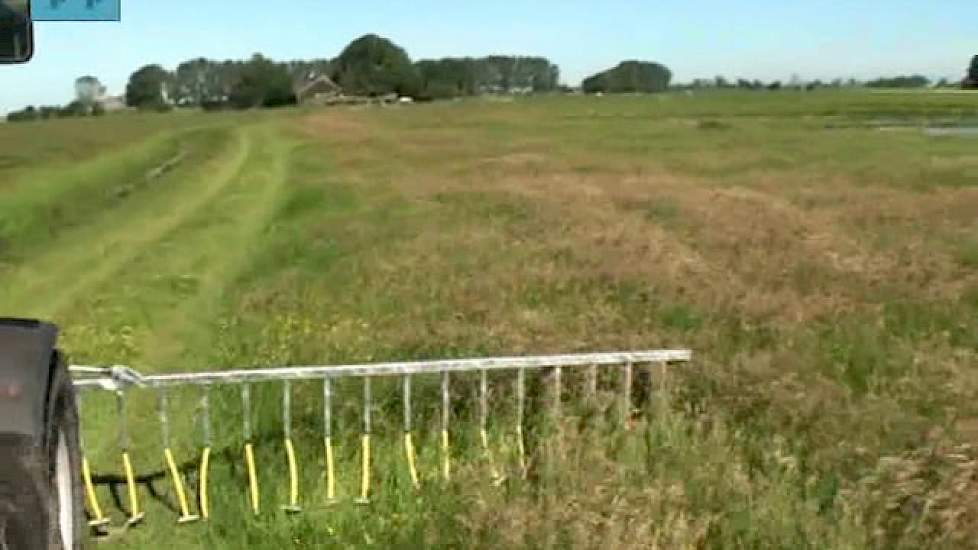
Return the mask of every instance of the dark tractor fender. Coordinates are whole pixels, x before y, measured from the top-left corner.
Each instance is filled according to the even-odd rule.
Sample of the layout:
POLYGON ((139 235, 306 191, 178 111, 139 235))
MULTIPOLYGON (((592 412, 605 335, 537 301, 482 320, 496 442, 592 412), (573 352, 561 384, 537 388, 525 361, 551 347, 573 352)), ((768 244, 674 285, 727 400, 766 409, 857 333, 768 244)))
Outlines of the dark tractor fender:
POLYGON ((54 325, 33 320, 0 318, 0 434, 22 440, 29 440, 34 447, 42 448, 46 446, 47 424, 53 413, 54 401, 50 390, 56 386, 56 377, 69 376, 60 353, 56 349, 58 330, 54 325))

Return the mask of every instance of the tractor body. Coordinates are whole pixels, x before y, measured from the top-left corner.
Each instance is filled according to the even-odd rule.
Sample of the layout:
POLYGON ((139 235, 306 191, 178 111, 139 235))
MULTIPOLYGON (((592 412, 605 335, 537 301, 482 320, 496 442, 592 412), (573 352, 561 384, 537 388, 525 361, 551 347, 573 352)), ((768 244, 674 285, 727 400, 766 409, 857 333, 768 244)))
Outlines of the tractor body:
POLYGON ((38 549, 80 547, 80 531, 75 531, 83 516, 78 489, 72 479, 77 473, 77 423, 73 389, 64 359, 56 348, 57 328, 51 324, 32 320, 1 318, 0 323, 0 548, 38 549))

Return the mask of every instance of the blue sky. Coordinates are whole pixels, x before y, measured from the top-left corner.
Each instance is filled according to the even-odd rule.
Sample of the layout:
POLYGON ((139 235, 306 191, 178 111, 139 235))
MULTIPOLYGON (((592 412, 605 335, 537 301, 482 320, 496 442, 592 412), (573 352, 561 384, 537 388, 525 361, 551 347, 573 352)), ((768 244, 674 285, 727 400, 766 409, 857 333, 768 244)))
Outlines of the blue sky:
POLYGON ((0 66, 0 113, 29 104, 64 104, 72 99, 74 78, 87 73, 99 77, 114 95, 122 93, 129 74, 143 64, 158 63, 170 68, 191 57, 244 58, 257 51, 275 59, 334 57, 351 39, 370 31, 388 37, 404 47, 413 59, 454 55, 527 54, 547 56, 561 67, 563 82, 578 84, 581 78, 627 58, 659 61, 670 67, 678 81, 721 74, 729 78, 789 79, 794 72, 804 79, 861 78, 909 73, 960 78, 978 45, 974 24, 978 19, 978 3, 974 0, 907 1, 901 0, 798 1, 773 0, 731 1, 544 0, 335 2, 323 0, 123 0, 121 22, 36 22, 36 56, 26 66, 0 66))

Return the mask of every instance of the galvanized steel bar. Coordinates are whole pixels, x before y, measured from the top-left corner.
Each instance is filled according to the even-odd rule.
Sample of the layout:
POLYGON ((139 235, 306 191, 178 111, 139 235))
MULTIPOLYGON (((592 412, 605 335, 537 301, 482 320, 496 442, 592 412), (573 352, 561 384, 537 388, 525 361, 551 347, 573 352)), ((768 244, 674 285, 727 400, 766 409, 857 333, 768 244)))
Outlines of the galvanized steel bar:
POLYGON ((126 453, 129 449, 129 443, 127 423, 126 402, 125 392, 119 391, 116 394, 116 408, 118 420, 118 443, 121 451, 126 453))
POLYGON ((561 377, 562 371, 561 367, 555 367, 553 373, 553 384, 554 388, 553 403, 553 411, 555 418, 559 419, 561 412, 561 404, 562 390, 561 377))
POLYGON ((323 429, 325 438, 331 438, 332 434, 332 381, 328 378, 323 378, 323 429))
POLYGON ((441 378, 442 408, 442 429, 441 433, 442 443, 443 476, 446 481, 450 479, 451 475, 450 449, 449 438, 450 398, 449 389, 449 379, 450 375, 448 371, 443 371, 441 378))
POLYGON ((175 459, 171 448, 170 427, 168 411, 168 397, 166 388, 158 388, 158 408, 164 454, 164 464, 169 473, 177 499, 180 513, 178 523, 185 523, 196 521, 199 517, 191 514, 183 478, 175 459))
POLYGON ((517 450, 520 469, 523 476, 527 474, 525 451, 525 445, 523 429, 524 417, 525 387, 525 369, 521 368, 517 372, 517 397, 516 424, 517 450))
POLYGON ((411 380, 410 375, 404 375, 402 381, 403 414, 403 429, 406 434, 412 431, 412 415, 411 392, 411 380))
POLYGON ((488 463, 494 482, 499 482, 502 478, 496 466, 490 446, 488 430, 488 372, 485 370, 480 370, 480 390, 479 395, 480 407, 480 438, 484 456, 488 463))
POLYGON ((369 502, 371 479, 371 400, 371 377, 363 377, 363 430, 361 436, 361 490, 360 497, 355 501, 360 504, 366 504, 369 502))
POLYGON ((250 384, 244 384, 241 388, 241 392, 243 415, 243 433, 245 441, 248 442, 252 439, 251 412, 251 401, 250 384))
POLYGON ((117 409, 119 428, 119 434, 118 434, 123 464, 123 469, 126 479, 127 490, 129 498, 129 516, 126 524, 133 525, 142 521, 144 514, 141 510, 139 504, 138 491, 135 478, 134 471, 129 453, 129 442, 127 422, 126 399, 125 392, 121 391, 117 391, 117 409))
POLYGON ((73 366, 72 370, 79 377, 74 381, 75 387, 86 388, 90 387, 113 388, 128 385, 155 387, 181 385, 203 385, 219 383, 245 383, 272 380, 301 380, 308 379, 381 376, 504 369, 588 366, 611 366, 629 363, 668 362, 685 362, 691 360, 692 354, 690 350, 678 349, 541 356, 484 358, 415 362, 397 362, 372 364, 303 366, 245 369, 192 373, 168 374, 132 377, 134 371, 120 367, 127 377, 123 379, 114 378, 108 374, 109 369, 80 366, 73 366))
POLYGON ((480 388, 479 399, 480 421, 480 429, 484 434, 488 427, 488 372, 484 369, 480 371, 480 388))
POLYGON ((168 411, 168 402, 166 388, 160 388, 158 391, 158 411, 161 428, 161 433, 163 445, 164 448, 170 448, 170 435, 168 411))
POLYGON ((590 398, 595 398, 597 394, 598 382, 598 369, 597 365, 591 364, 588 369, 588 394, 590 398))
POLYGON ((201 399, 201 416, 203 443, 203 447, 201 454, 199 473, 198 500, 200 512, 200 516, 204 519, 209 519, 210 515, 209 480, 210 458, 212 442, 212 428, 210 414, 210 387, 205 387, 201 399))
POLYGON ((253 514, 257 516, 260 510, 260 496, 256 466, 254 458, 254 453, 252 441, 252 422, 250 385, 246 383, 241 387, 241 391, 243 414, 243 426, 245 445, 245 461, 248 477, 249 498, 253 514))
POLYGON ((411 382, 411 375, 404 375, 402 381, 403 413, 403 432, 405 455, 412 484, 416 489, 420 489, 420 477, 417 470, 416 457, 413 440, 412 427, 411 382))
POLYGON ((212 444, 212 428, 210 412, 210 387, 205 388, 201 399, 201 425, 203 441, 203 446, 209 448, 212 444))
POLYGON ((296 455, 292 438, 292 431, 291 427, 292 421, 292 389, 290 380, 283 381, 283 430, 284 444, 286 452, 286 457, 289 473, 289 499, 288 504, 281 507, 285 512, 293 514, 301 511, 299 504, 299 479, 298 460, 296 455))
POLYGON ((447 431, 449 427, 450 404, 449 381, 449 372, 443 372, 441 378, 442 416, 442 429, 447 431))
POLYGON ((332 381, 328 378, 323 378, 323 419, 324 449, 326 465, 326 477, 327 501, 331 502, 335 500, 335 469, 332 442, 332 381))
MULTIPOLYGON (((82 394, 76 394, 75 399, 75 408, 76 418, 80 419, 83 418, 82 411, 82 404, 83 398, 82 394)), ((84 455, 85 447, 85 441, 83 431, 79 426, 77 437, 78 435, 78 445, 80 450, 84 455)))
POLYGON ((291 423, 292 419, 291 394, 291 383, 288 379, 283 382, 283 435, 286 440, 291 439, 291 423))
POLYGON ((516 391, 517 395, 517 407, 516 412, 518 429, 522 430, 524 412, 525 390, 525 370, 520 368, 517 372, 517 387, 516 391))
POLYGON ((632 364, 630 361, 625 364, 623 376, 622 403, 622 410, 623 422, 627 422, 631 418, 632 402, 632 364))
POLYGON ((372 402, 371 379, 367 376, 363 380, 363 434, 371 434, 371 410, 372 402))

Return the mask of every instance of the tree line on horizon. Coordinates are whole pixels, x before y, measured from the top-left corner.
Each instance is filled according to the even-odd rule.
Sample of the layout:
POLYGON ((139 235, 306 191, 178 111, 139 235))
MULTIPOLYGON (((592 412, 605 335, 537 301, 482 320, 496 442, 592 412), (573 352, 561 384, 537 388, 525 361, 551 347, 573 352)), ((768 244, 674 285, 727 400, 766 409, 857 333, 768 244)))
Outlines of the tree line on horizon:
POLYGON ((296 103, 295 90, 318 77, 327 76, 348 95, 374 97, 396 94, 421 100, 449 98, 487 93, 539 92, 555 90, 559 83, 559 69, 546 58, 498 55, 481 58, 452 58, 412 61, 404 49, 387 39, 371 34, 353 40, 336 58, 274 62, 259 54, 246 61, 229 60, 221 61, 199 58, 182 62, 170 73, 158 65, 148 65, 132 74, 126 92, 126 103, 133 107, 156 109, 170 105, 221 108, 272 107, 296 103))
POLYGON ((956 82, 945 78, 934 81, 922 75, 901 75, 889 77, 882 77, 871 80, 863 81, 852 78, 846 79, 838 78, 828 81, 819 79, 804 81, 796 76, 787 81, 775 80, 768 82, 739 78, 732 80, 719 75, 711 79, 697 78, 688 83, 671 85, 671 89, 684 90, 711 89, 772 90, 812 90, 824 88, 861 88, 898 89, 947 88, 978 89, 978 65, 976 65, 965 79, 956 82))
MULTIPOLYGON (((484 94, 541 93, 574 90, 559 83, 560 69, 545 57, 492 55, 480 58, 458 57, 412 61, 405 50, 387 39, 373 34, 367 34, 349 43, 337 57, 279 62, 255 53, 250 59, 217 61, 201 57, 184 61, 171 72, 157 64, 144 65, 130 75, 123 98, 127 106, 145 110, 168 110, 174 107, 198 107, 206 109, 273 107, 295 104, 297 87, 326 75, 348 95, 374 97, 391 95, 408 96, 418 100, 446 99, 484 94)), ((934 84, 922 75, 888 77, 862 82, 853 79, 803 82, 795 76, 788 82, 738 79, 729 80, 722 76, 679 84, 672 83, 672 72, 664 65, 653 62, 630 60, 584 79, 579 90, 585 93, 652 93, 675 89, 733 88, 751 90, 812 89, 827 87, 918 88, 930 86, 978 89, 978 54, 972 58, 965 79, 959 83, 942 79, 934 84)), ((94 76, 83 76, 75 81, 76 99, 64 107, 47 106, 27 108, 7 114, 8 121, 18 121, 104 114, 104 109, 98 98, 106 90, 94 76)))
POLYGON ((327 76, 348 95, 374 97, 392 94, 423 100, 456 97, 486 93, 510 93, 518 91, 552 91, 559 85, 559 69, 546 58, 498 55, 481 58, 452 58, 412 61, 405 50, 384 37, 369 34, 352 41, 336 58, 274 62, 259 54, 246 61, 220 61, 198 58, 180 63, 172 73, 157 65, 145 66, 130 77, 126 95, 128 105, 141 108, 164 108, 169 104, 210 108, 232 107, 236 108, 271 107, 296 103, 295 89, 319 76, 327 76))
MULTIPOLYGON (((372 33, 358 38, 346 46, 337 57, 277 62, 256 53, 250 59, 217 61, 201 57, 182 62, 172 72, 157 64, 143 65, 130 75, 123 98, 127 106, 145 110, 165 111, 175 107, 200 107, 207 109, 270 107, 296 104, 296 89, 320 76, 328 76, 348 95, 374 97, 395 94, 421 100, 443 99, 489 93, 522 93, 555 91, 559 85, 559 68, 545 57, 495 55, 479 58, 467 57, 412 61, 405 50, 387 39, 372 33)), ((14 121, 103 114, 97 104, 76 100, 64 107, 31 107, 8 114, 8 120, 14 121)))

